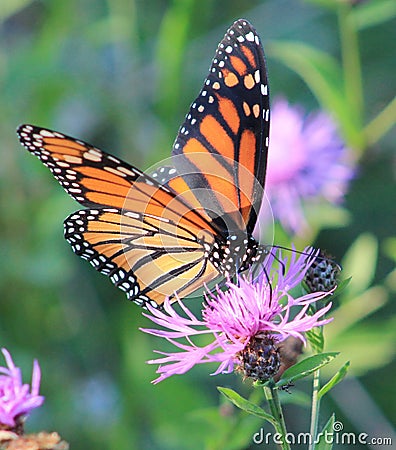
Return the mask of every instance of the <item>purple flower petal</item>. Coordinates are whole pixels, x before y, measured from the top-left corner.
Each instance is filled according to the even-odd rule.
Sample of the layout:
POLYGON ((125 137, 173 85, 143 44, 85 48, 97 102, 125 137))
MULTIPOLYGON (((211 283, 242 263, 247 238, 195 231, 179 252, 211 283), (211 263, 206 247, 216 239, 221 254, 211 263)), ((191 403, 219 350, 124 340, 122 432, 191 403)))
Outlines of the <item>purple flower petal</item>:
POLYGON ((231 372, 237 360, 237 355, 242 352, 252 339, 258 336, 271 335, 276 342, 280 342, 291 335, 306 343, 303 333, 317 326, 321 326, 332 320, 323 318, 331 307, 331 303, 319 310, 313 315, 308 315, 308 309, 311 304, 331 294, 331 292, 317 292, 297 297, 292 295, 289 290, 300 283, 313 260, 315 253, 306 248, 308 256, 304 254, 297 256, 293 253, 291 259, 283 258, 280 251, 277 257, 278 263, 274 256, 270 260, 278 265, 270 272, 271 288, 265 275, 254 282, 240 275, 237 284, 227 282, 228 290, 224 292, 218 289, 214 292, 206 294, 206 304, 202 312, 202 321, 193 315, 181 301, 177 301, 183 311, 180 315, 167 299, 163 311, 149 307, 146 317, 164 329, 141 329, 145 332, 165 339, 179 350, 175 352, 156 352, 163 356, 147 362, 151 364, 160 364, 157 372, 161 375, 153 382, 157 383, 172 375, 185 373, 195 365, 210 362, 216 362, 220 364, 214 374, 231 372), (206 335, 210 337, 210 343, 201 347, 195 344, 192 338, 197 335, 206 335), (293 318, 291 312, 297 306, 297 310, 293 318), (287 273, 283 271, 288 266, 287 273))
POLYGON ((23 384, 21 370, 15 365, 9 352, 3 347, 2 352, 8 367, 0 367, 0 425, 14 428, 17 424, 17 420, 20 416, 29 414, 32 409, 41 406, 45 398, 39 395, 40 380, 41 376, 39 363, 35 360, 33 366, 32 385, 27 384, 23 384))
MULTIPOLYGON (((347 190, 349 181, 353 178, 352 152, 345 146, 338 134, 336 126, 330 116, 323 112, 314 113, 306 117, 302 108, 295 106, 290 106, 285 99, 278 99, 273 102, 271 118, 270 143, 266 181, 266 192, 269 198, 274 216, 283 226, 286 230, 299 233, 307 226, 303 210, 303 203, 323 198, 332 203, 339 203, 343 198, 347 190)), ((270 214, 267 205, 263 205, 259 221, 267 222, 270 214)))

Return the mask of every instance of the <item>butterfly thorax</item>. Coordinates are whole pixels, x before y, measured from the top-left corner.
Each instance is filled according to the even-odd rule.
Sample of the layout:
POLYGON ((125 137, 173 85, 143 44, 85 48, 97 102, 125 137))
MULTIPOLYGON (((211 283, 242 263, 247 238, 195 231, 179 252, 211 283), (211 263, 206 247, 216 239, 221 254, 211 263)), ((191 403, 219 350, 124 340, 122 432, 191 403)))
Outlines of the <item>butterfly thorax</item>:
POLYGON ((213 265, 226 277, 231 277, 238 273, 247 269, 260 259, 263 252, 263 247, 251 236, 246 235, 246 233, 239 233, 237 234, 230 234, 225 241, 221 242, 215 241, 208 256, 213 265))

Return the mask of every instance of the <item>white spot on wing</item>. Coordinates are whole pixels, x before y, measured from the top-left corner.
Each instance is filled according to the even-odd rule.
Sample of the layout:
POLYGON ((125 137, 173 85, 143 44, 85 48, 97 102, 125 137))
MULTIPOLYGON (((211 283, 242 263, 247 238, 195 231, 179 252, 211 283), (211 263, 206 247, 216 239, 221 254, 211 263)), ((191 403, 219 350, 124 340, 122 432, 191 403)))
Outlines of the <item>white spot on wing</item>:
POLYGON ((55 136, 54 133, 53 133, 48 130, 43 129, 41 130, 40 131, 40 135, 44 137, 53 137, 55 136))
POLYGON ((255 39, 254 33, 251 30, 250 32, 246 34, 246 39, 251 42, 253 42, 255 39))

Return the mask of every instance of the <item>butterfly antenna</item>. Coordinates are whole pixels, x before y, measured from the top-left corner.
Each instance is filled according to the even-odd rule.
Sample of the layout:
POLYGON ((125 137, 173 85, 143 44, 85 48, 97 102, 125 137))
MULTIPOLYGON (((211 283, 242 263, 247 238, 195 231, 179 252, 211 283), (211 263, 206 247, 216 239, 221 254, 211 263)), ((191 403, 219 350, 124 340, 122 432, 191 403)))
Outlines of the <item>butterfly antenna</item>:
MULTIPOLYGON (((275 261, 277 261, 280 266, 282 269, 282 275, 285 275, 286 271, 286 266, 284 262, 277 256, 276 252, 272 252, 272 251, 268 253, 273 257, 275 261)), ((277 249, 280 247, 274 246, 273 248, 277 249)))
MULTIPOLYGON (((311 247, 311 250, 309 252, 301 251, 278 245, 271 245, 271 248, 275 249, 279 249, 288 251, 293 252, 300 255, 304 255, 310 257, 314 257, 319 260, 326 261, 330 263, 335 265, 339 271, 342 271, 342 268, 340 264, 331 256, 326 254, 326 252, 321 250, 317 248, 311 247), (315 257, 315 252, 319 252, 318 253, 315 257)), ((278 262, 284 266, 284 264, 274 255, 276 254, 271 253, 278 262)))
POLYGON ((263 270, 263 271, 265 275, 270 292, 270 305, 272 305, 273 294, 273 290, 271 281, 269 275, 269 274, 266 267, 264 265, 263 270))

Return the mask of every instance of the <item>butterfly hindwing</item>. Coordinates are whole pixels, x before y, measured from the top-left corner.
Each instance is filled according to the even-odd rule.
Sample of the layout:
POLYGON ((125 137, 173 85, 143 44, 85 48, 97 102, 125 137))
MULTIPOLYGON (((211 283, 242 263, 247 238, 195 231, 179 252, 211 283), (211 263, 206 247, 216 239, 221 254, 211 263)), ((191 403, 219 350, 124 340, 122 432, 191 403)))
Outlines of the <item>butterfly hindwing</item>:
POLYGON ((179 132, 173 147, 174 164, 178 172, 211 217, 216 221, 216 216, 226 216, 232 228, 252 233, 261 203, 265 178, 268 145, 269 125, 269 98, 266 68, 263 51, 257 33, 247 21, 240 19, 232 25, 219 45, 203 87, 197 98, 193 103, 179 132))
MULTIPOLYGON (((65 238, 71 245, 74 252, 91 263, 95 269, 109 277, 114 284, 126 293, 128 298, 141 305, 148 303, 161 306, 166 297, 172 298, 176 295, 184 297, 201 287, 203 283, 216 279, 220 274, 205 255, 205 248, 182 218, 177 224, 159 217, 112 208, 103 208, 77 211, 65 219, 65 238)), ((211 236, 207 234, 207 245, 212 245, 211 236)))

